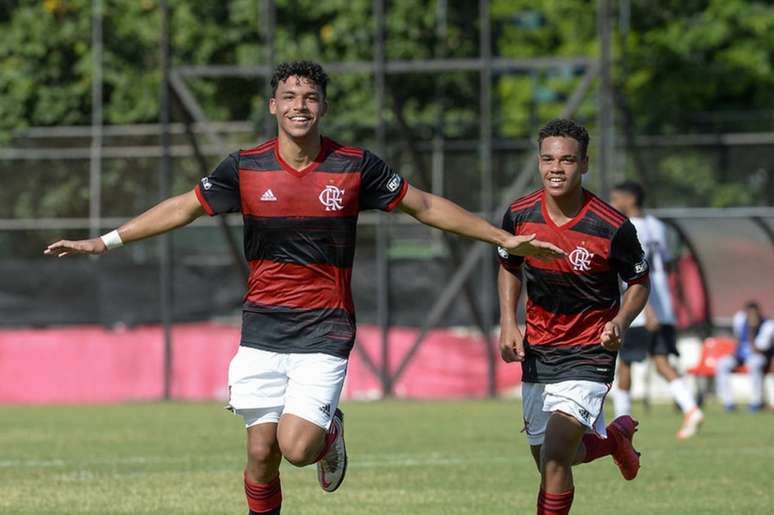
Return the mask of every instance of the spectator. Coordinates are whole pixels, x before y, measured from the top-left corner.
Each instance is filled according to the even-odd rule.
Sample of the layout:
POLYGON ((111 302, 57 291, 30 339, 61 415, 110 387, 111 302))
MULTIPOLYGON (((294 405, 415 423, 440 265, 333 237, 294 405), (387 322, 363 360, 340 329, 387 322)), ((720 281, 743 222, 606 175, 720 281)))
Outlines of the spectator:
MULTIPOLYGON (((751 301, 746 304, 744 309, 735 314, 733 321, 733 331, 738 343, 734 353, 720 359, 717 364, 716 375, 717 393, 726 411, 733 411, 735 407, 730 384, 730 378, 732 373, 737 367, 745 365, 751 378, 752 388, 751 402, 749 408, 753 412, 760 411, 763 406, 763 389, 764 375, 770 352, 774 327, 773 321, 766 321, 757 302, 751 301)), ((772 396, 770 391, 769 400, 772 403, 772 396)))

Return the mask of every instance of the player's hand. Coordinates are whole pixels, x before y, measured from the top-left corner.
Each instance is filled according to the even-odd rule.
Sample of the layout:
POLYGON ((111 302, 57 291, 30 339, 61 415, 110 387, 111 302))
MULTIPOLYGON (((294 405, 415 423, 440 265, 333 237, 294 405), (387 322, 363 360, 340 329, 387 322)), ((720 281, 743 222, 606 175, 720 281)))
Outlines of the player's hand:
POLYGON ((536 233, 531 235, 513 236, 509 237, 501 246, 509 253, 513 255, 528 257, 532 257, 546 261, 560 258, 565 256, 565 252, 553 244, 536 239, 536 233))
POLYGON ((523 361, 525 355, 523 343, 523 336, 520 330, 514 325, 501 325, 501 328, 499 341, 501 357, 507 363, 523 361))
POLYGON ((621 336, 622 330, 616 321, 611 321, 606 323, 601 335, 601 344, 604 349, 611 351, 617 351, 621 348, 623 341, 621 336))
POLYGON ((75 254, 85 254, 100 255, 106 253, 108 249, 100 237, 86 240, 61 240, 51 244, 44 250, 44 254, 58 257, 60 258, 75 254))

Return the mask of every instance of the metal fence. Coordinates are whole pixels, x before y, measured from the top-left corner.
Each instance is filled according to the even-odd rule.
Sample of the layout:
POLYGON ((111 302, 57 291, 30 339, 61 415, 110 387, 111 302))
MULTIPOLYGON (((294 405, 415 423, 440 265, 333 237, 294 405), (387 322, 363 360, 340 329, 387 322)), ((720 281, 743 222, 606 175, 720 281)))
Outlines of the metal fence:
MULTIPOLYGON (((259 126, 245 121, 214 122, 208 119, 189 83, 198 78, 233 77, 266 85, 274 63, 275 2, 262 0, 259 31, 266 49, 265 62, 249 68, 228 66, 171 66, 168 8, 164 5, 161 46, 163 77, 159 125, 103 126, 101 110, 101 1, 94 0, 93 49, 95 60, 92 127, 32 128, 19 133, 10 146, 0 149, 0 169, 6 177, 24 176, 22 187, 0 189, 0 263, 5 277, 11 277, 0 291, 4 325, 77 322, 134 323, 161 321, 168 330, 171 322, 233 312, 238 308, 245 269, 239 246, 239 218, 200 219, 191 226, 152 242, 141 242, 107 258, 53 265, 39 256, 46 243, 58 237, 80 238, 112 228, 171 193, 186 190, 233 148, 254 146, 258 135, 274 131, 271 118, 259 126), (209 292, 205 299, 195 291, 209 292)), ((678 174, 667 165, 672 154, 696 151, 700 166, 735 174, 733 163, 764 172, 751 174, 751 186, 764 189, 763 202, 771 202, 774 185, 766 168, 773 161, 774 134, 745 134, 627 138, 615 130, 610 75, 610 17, 607 0, 599 0, 600 57, 509 59, 493 55, 489 0, 480 0, 479 56, 463 59, 439 58, 417 61, 388 61, 385 56, 384 0, 373 0, 375 34, 371 61, 322 63, 331 74, 365 74, 372 78, 376 126, 347 128, 363 136, 359 144, 371 147, 402 171, 411 182, 448 197, 495 221, 512 199, 537 185, 533 141, 503 139, 494 131, 492 90, 495 79, 511 74, 570 67, 581 71, 560 115, 571 118, 588 98, 597 104, 594 165, 589 184, 604 196, 611 182, 626 175, 641 176, 660 206, 686 206, 689 194, 663 189, 652 169, 678 174), (390 107, 387 76, 405 77, 446 72, 478 73, 478 125, 472 138, 446 138, 443 131, 418 131, 390 107)), ((382 357, 367 357, 389 395, 394 379, 406 368, 430 327, 443 324, 470 325, 490 336, 496 315, 494 299, 495 260, 488 245, 457 240, 423 228, 404 217, 370 213, 362 216, 354 279, 354 293, 362 321, 377 324, 382 330, 382 357), (393 324, 416 325, 420 330, 412 348, 395 370, 389 369, 388 329, 393 324)), ((690 214, 679 224, 698 257, 713 250, 703 245, 702 222, 690 214)), ((494 393, 494 352, 492 343, 486 345, 490 363, 490 392, 494 393)), ((771 227, 771 211, 754 213, 771 227)), ((718 286, 705 277, 711 295, 718 295, 718 286)), ((706 273, 717 265, 707 260, 706 273)), ((335 135, 337 126, 325 128, 335 135)))

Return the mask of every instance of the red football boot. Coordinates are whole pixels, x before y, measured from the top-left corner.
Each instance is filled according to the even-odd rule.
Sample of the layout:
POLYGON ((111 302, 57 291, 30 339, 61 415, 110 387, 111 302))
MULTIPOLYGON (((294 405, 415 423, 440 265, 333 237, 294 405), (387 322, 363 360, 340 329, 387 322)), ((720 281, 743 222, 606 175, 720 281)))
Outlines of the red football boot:
POLYGON ((609 436, 613 438, 615 442, 615 450, 612 454, 613 460, 619 468, 624 479, 629 481, 634 479, 637 475, 640 467, 640 453, 634 449, 632 440, 639 424, 640 423, 629 416, 625 415, 617 418, 606 428, 609 436))

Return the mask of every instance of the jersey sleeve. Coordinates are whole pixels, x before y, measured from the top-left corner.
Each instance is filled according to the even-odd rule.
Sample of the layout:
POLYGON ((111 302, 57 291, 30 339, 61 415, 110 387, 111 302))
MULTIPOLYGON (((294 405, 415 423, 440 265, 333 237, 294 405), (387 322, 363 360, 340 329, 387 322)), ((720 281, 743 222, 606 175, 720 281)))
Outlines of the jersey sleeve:
MULTIPOLYGON (((497 247, 498 259, 501 265, 512 274, 521 276, 521 267, 524 261, 524 257, 509 254, 507 250, 499 246, 497 247)), ((507 209, 504 215, 501 228, 510 234, 515 234, 515 227, 510 209, 507 209)))
POLYGON ((661 258, 663 263, 667 265, 673 261, 673 257, 672 253, 670 249, 670 243, 668 237, 668 233, 666 224, 660 220, 656 218, 656 222, 658 227, 659 250, 661 253, 661 258))
POLYGON ((391 167, 378 157, 368 151, 364 151, 361 172, 360 201, 361 210, 376 209, 387 211, 392 211, 401 201, 405 195, 408 188, 406 181, 391 167))
POLYGON ((762 324, 756 337, 755 336, 754 344, 757 349, 763 352, 766 352, 770 350, 774 344, 774 320, 766 320, 762 324))
POLYGON ((239 153, 232 153, 227 157, 206 177, 202 178, 196 187, 195 192, 198 199, 207 214, 213 216, 218 214, 238 212, 241 210, 241 202, 239 186, 239 153))
POLYGON ((649 266, 641 245, 638 239, 635 227, 629 220, 626 220, 617 231, 611 242, 610 258, 613 269, 616 271, 623 281, 630 285, 638 282, 646 278, 649 273, 649 266))

